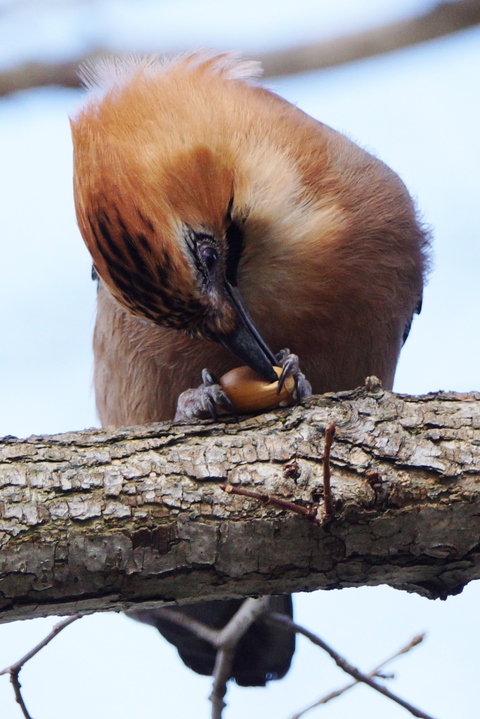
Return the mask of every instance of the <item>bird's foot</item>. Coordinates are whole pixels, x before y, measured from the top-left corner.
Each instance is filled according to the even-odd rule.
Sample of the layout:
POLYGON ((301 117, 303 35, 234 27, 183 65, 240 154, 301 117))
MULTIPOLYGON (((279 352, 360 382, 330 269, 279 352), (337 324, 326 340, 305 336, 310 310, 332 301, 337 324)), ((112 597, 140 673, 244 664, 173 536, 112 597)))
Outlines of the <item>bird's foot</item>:
POLYGON ((300 369, 298 356, 290 352, 287 347, 276 354, 275 358, 278 364, 282 369, 282 373, 279 379, 277 392, 280 392, 287 377, 293 377, 295 384, 295 399, 299 404, 304 399, 312 395, 312 388, 310 384, 303 373, 300 369))
POLYGON ((201 419, 212 419, 217 421, 219 414, 232 414, 238 422, 238 417, 235 408, 215 378, 207 369, 202 370, 202 384, 198 387, 194 389, 189 389, 180 394, 177 403, 176 413, 174 419, 175 422, 190 421, 201 419))

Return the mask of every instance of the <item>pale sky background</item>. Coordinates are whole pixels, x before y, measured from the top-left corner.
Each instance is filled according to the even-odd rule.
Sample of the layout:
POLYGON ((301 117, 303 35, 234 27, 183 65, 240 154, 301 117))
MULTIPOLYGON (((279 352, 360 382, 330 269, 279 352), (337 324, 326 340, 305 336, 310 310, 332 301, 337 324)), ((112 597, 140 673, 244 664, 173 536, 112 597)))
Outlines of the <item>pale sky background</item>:
MULTIPOLYGON (((396 391, 417 394, 439 389, 478 390, 480 343, 478 334, 480 251, 479 238, 480 162, 480 27, 450 37, 336 69, 268 81, 268 85, 315 117, 340 130, 391 165, 406 182, 435 237, 435 260, 421 316, 416 319, 398 368, 396 391)), ((0 100, 0 336, 0 433, 20 436, 66 431, 97 425, 91 382, 91 338, 96 290, 90 279, 90 261, 76 227, 72 201, 71 152, 68 117, 82 101, 83 92, 49 88, 20 93, 0 100)), ((431 4, 415 0, 257 1, 228 2, 219 0, 46 2, 0 0, 0 69, 25 59, 64 58, 97 45, 131 51, 172 51, 189 48, 241 49, 251 57, 262 50, 333 35, 406 15, 431 4)), ((367 671, 421 630, 429 633, 424 645, 397 662, 391 689, 438 719, 479 718, 478 679, 480 624, 480 585, 476 582, 445 602, 431 601, 384 587, 296 595, 297 620, 320 634, 351 661, 367 671)), ((30 712, 35 719, 132 718, 146 719, 208 717, 210 682, 184 669, 175 652, 154 630, 117 615, 95 615, 73 624, 22 671, 21 679, 30 712)), ((229 689, 225 719, 268 717, 286 719, 314 698, 346 681, 323 652, 300 640, 293 667, 287 678, 264 689, 229 689)), ((363 686, 307 716, 401 719, 409 714, 363 686)), ((54 618, 0 626, 0 669, 20 657, 48 632, 54 618)), ((0 678, 0 719, 21 719, 7 677, 0 678)))

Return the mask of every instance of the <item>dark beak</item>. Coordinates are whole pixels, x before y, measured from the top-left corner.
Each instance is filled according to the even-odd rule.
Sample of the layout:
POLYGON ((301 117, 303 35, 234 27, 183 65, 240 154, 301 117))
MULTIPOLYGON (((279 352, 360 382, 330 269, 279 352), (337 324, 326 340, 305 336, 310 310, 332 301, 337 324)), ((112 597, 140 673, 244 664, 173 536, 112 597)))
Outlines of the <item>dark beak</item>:
POLYGON ((255 371, 264 379, 273 383, 279 379, 273 368, 276 363, 275 357, 272 352, 259 333, 254 324, 242 301, 239 291, 225 280, 225 289, 237 316, 237 326, 233 331, 226 335, 217 336, 219 341, 241 360, 255 371))

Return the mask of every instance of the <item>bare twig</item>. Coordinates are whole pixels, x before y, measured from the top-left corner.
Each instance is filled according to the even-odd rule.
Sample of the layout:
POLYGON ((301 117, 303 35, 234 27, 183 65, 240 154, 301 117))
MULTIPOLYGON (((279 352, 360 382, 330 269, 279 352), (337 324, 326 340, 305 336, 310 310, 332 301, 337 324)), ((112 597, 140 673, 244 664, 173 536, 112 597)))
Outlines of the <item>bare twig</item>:
POLYGON ((336 430, 335 424, 333 423, 325 430, 325 440, 323 460, 323 476, 324 498, 324 517, 326 521, 333 518, 335 511, 333 498, 331 490, 330 475, 330 452, 336 430))
POLYGON ((217 652, 213 674, 213 680, 212 691, 209 698, 212 705, 211 719, 222 719, 222 714, 223 710, 226 706, 224 699, 227 689, 227 684, 230 677, 235 655, 235 647, 228 647, 230 648, 220 649, 217 652))
POLYGON ((219 630, 213 629, 208 625, 185 614, 180 610, 175 610, 170 608, 155 608, 155 616, 162 619, 169 621, 185 628, 192 632, 196 636, 210 643, 216 647, 217 643, 219 630))
POLYGON ((450 34, 480 23, 480 0, 457 0, 452 2, 440 2, 421 14, 384 25, 367 29, 363 31, 282 50, 266 53, 256 57, 263 65, 265 77, 293 74, 332 67, 397 50, 450 34))
POLYGON ((181 609, 177 610, 169 608, 155 608, 156 616, 179 625, 189 630, 198 637, 207 641, 217 648, 226 646, 232 643, 236 644, 253 622, 268 609, 268 597, 245 600, 239 609, 227 625, 221 629, 215 629, 183 613, 181 609))
POLYGON ((310 520, 321 523, 327 522, 333 518, 335 513, 335 507, 331 489, 330 476, 330 454, 336 430, 335 423, 333 423, 325 430, 325 437, 324 452, 322 461, 323 465, 323 483, 324 497, 323 516, 320 518, 318 510, 318 505, 313 503, 311 507, 306 507, 278 497, 245 489, 228 484, 219 484, 220 488, 225 492, 255 499, 266 505, 270 504, 278 507, 301 515, 310 520))
MULTIPOLYGON (((302 710, 294 714, 290 719, 298 719, 312 709, 325 704, 333 699, 338 697, 347 691, 360 683, 359 680, 355 680, 334 691, 332 691, 323 696, 319 699, 302 710)), ((379 671, 389 663, 400 656, 408 652, 422 642, 426 634, 422 634, 416 636, 407 644, 369 672, 368 672, 367 676, 372 677, 379 676, 379 671)), ((381 678, 386 678, 383 674, 381 678)))
POLYGON ((248 497, 260 501, 266 505, 270 504, 277 507, 288 510, 306 517, 307 518, 315 521, 317 516, 316 508, 307 508, 290 501, 279 498, 274 496, 245 489, 228 484, 221 484, 220 487, 225 492, 248 497))
POLYGON ((269 596, 257 598, 250 598, 246 599, 229 623, 220 631, 217 642, 219 647, 235 646, 254 621, 267 611, 269 606, 269 596))
POLYGON ((19 660, 10 666, 0 671, 0 675, 10 674, 10 679, 14 689, 16 701, 20 706, 24 715, 25 719, 32 719, 24 702, 21 692, 21 685, 19 679, 19 674, 24 665, 41 650, 47 645, 66 627, 83 616, 82 614, 77 614, 71 616, 54 626, 50 633, 38 644, 19 660))
POLYGON ((213 684, 210 699, 212 703, 212 719, 221 719, 223 709, 225 705, 224 698, 227 688, 227 683, 230 677, 237 644, 254 621, 268 610, 269 596, 256 599, 246 599, 234 616, 223 629, 218 631, 217 644, 218 650, 213 675, 213 684))
POLYGON ((266 620, 289 629, 294 632, 301 634, 328 653, 339 667, 358 681, 366 684, 377 691, 406 709, 414 716, 420 719, 433 719, 433 717, 410 704, 393 693, 388 689, 377 683, 369 676, 363 673, 351 664, 319 637, 296 623, 287 616, 279 613, 269 612, 265 617, 266 620))
POLYGON ((215 665, 213 673, 213 683, 210 698, 212 705, 212 719, 221 719, 223 710, 226 706, 224 699, 227 689, 227 683, 230 677, 236 646, 254 621, 268 610, 269 602, 269 596, 256 599, 250 598, 245 600, 231 620, 220 630, 213 629, 207 625, 184 614, 179 610, 168 610, 156 609, 156 615, 173 622, 189 630, 198 637, 211 643, 217 650, 215 665))

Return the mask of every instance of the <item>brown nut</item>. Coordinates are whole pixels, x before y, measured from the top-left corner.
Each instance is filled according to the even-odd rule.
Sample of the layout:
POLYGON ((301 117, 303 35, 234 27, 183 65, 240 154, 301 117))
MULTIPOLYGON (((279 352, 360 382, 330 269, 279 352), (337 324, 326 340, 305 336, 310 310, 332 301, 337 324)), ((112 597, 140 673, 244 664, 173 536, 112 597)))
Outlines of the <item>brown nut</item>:
MULTIPOLYGON (((264 380, 248 366, 242 366, 225 373, 218 382, 239 413, 245 413, 271 409, 283 402, 287 404, 293 403, 293 395, 295 388, 295 382, 292 376, 287 377, 280 393, 277 395, 278 382, 269 383, 264 380)), ((273 368, 279 378, 283 370, 279 367, 273 368)))

